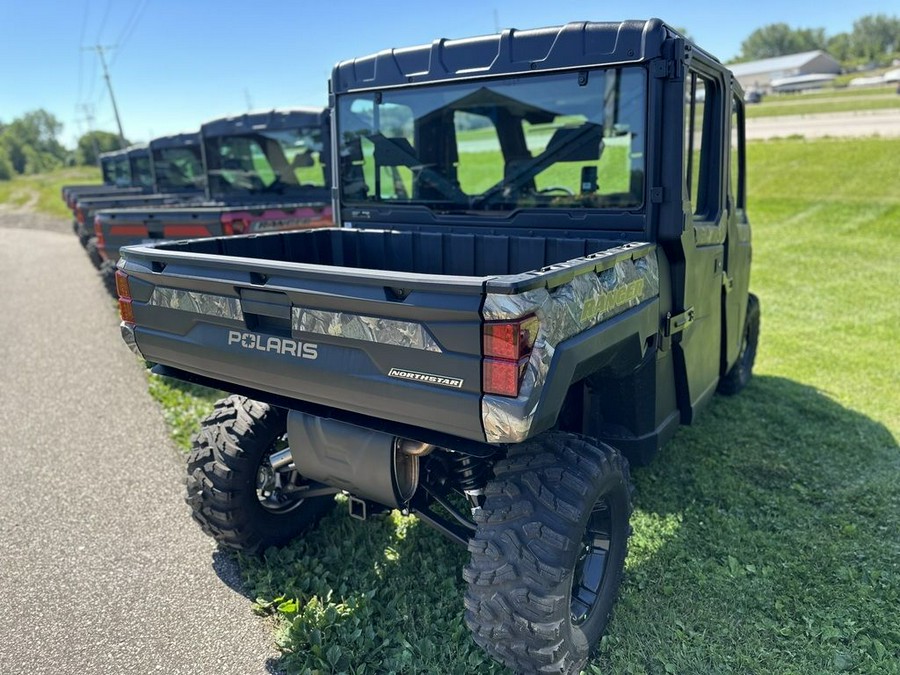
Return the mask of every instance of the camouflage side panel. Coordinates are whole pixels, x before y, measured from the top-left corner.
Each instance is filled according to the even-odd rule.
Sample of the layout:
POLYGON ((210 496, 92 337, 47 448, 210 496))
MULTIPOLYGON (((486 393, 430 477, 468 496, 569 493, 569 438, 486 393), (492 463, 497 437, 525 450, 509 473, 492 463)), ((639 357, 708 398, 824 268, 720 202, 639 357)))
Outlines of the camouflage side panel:
POLYGON ((151 305, 212 316, 243 321, 244 317, 238 298, 185 290, 160 287, 156 287, 147 303, 151 305))
POLYGON ((493 443, 518 443, 528 437, 540 397, 556 347, 563 341, 599 324, 659 294, 659 275, 656 251, 635 260, 624 260, 601 272, 591 272, 575 277, 572 281, 551 290, 538 289, 515 295, 488 294, 482 311, 485 321, 512 320, 534 314, 540 321, 540 327, 517 398, 485 395, 482 400, 482 419, 487 441, 493 443))
POLYGON ((427 329, 418 323, 367 316, 350 313, 344 313, 298 307, 292 307, 292 328, 297 331, 302 331, 325 335, 336 336, 435 352, 443 351, 427 329))

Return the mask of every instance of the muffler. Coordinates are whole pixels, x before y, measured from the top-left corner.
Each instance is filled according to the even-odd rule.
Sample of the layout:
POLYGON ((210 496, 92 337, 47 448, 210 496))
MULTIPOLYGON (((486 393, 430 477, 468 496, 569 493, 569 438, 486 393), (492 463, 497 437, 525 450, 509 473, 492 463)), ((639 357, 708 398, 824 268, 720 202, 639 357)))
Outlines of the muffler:
POLYGON ((302 476, 346 491, 352 495, 394 508, 403 509, 416 492, 419 480, 419 457, 431 450, 430 446, 336 420, 318 417, 298 411, 289 411, 287 423, 288 440, 295 468, 302 476))

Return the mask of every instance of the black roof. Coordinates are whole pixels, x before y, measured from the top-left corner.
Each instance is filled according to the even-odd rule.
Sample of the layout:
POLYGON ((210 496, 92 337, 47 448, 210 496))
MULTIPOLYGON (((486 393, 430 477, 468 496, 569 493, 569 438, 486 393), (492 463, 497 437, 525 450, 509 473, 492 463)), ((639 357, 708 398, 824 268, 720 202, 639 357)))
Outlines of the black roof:
POLYGON ((130 158, 149 157, 149 148, 145 145, 135 145, 125 149, 124 153, 130 158))
POLYGON ((460 39, 440 39, 428 44, 407 48, 389 49, 367 56, 340 62, 335 66, 332 76, 332 92, 339 93, 361 89, 388 87, 454 79, 520 74, 561 69, 645 61, 659 56, 663 41, 670 36, 680 36, 677 31, 658 19, 612 22, 575 22, 560 26, 526 30, 508 29, 499 34, 460 39))
POLYGON ((133 145, 126 148, 99 154, 99 160, 108 160, 123 157, 131 158, 132 157, 149 156, 149 151, 147 145, 133 145))
POLYGON ((99 156, 101 160, 115 159, 120 158, 127 157, 128 148, 111 151, 105 153, 101 153, 99 156))
POLYGON ((190 147, 199 145, 200 141, 200 135, 198 131, 191 133, 184 133, 155 138, 149 142, 149 147, 151 151, 166 148, 190 147))
POLYGON ((202 137, 207 137, 227 135, 253 130, 268 129, 266 130, 289 129, 302 127, 327 125, 327 111, 322 108, 303 108, 288 110, 273 110, 265 112, 251 113, 217 119, 203 124, 200 131, 202 137))

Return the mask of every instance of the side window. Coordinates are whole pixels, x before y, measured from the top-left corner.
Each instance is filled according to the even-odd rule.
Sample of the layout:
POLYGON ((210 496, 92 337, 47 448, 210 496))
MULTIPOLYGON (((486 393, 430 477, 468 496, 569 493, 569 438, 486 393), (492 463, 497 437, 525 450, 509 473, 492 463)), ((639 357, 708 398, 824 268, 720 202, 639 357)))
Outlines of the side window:
POLYGON ((685 173, 687 193, 692 204, 694 215, 701 219, 713 219, 718 212, 719 182, 715 136, 716 113, 719 95, 715 82, 695 72, 691 72, 687 82, 685 98, 685 173))
POLYGON ((134 160, 133 169, 136 174, 139 184, 145 187, 151 187, 153 184, 153 177, 151 169, 149 157, 140 157, 134 160))
POLYGON ((735 96, 732 102, 731 143, 729 177, 730 183, 730 194, 736 209, 742 211, 745 207, 745 168, 746 164, 745 153, 744 105, 738 96, 735 96))

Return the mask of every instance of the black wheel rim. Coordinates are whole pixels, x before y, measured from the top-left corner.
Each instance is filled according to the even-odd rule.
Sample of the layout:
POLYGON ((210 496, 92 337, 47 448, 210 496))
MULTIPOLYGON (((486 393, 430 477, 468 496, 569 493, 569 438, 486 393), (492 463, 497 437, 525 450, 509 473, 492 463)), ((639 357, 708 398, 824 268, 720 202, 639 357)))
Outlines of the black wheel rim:
POLYGON ((285 492, 285 488, 289 483, 298 479, 297 471, 290 469, 286 469, 279 471, 273 469, 270 459, 273 454, 287 447, 287 441, 285 437, 277 439, 270 450, 264 454, 257 472, 256 494, 261 507, 268 512, 280 515, 288 513, 299 507, 305 499, 295 494, 289 494, 285 492))
POLYGON ((611 545, 612 515, 607 498, 600 498, 593 507, 582 538, 581 545, 574 570, 571 594, 571 617, 573 625, 581 625, 590 618, 601 594, 601 590, 607 571, 611 545))

